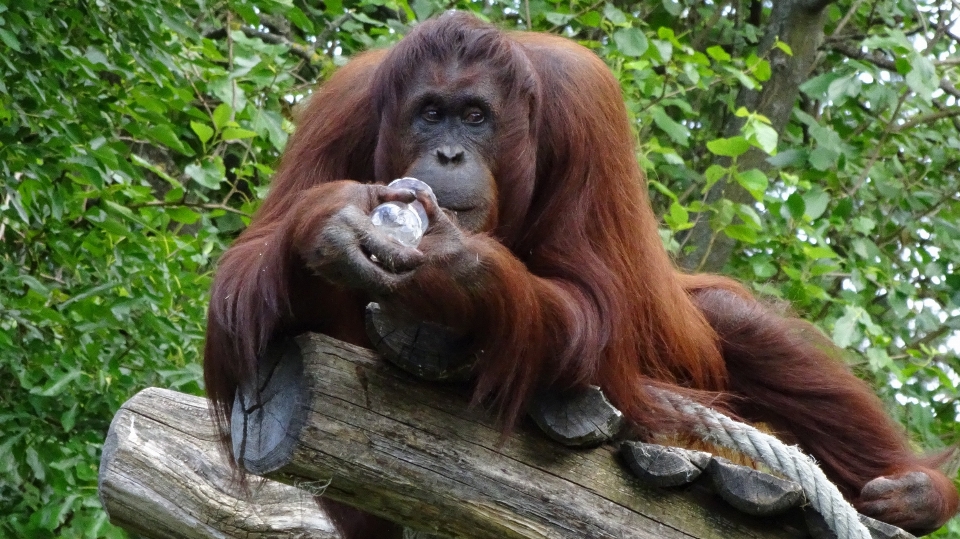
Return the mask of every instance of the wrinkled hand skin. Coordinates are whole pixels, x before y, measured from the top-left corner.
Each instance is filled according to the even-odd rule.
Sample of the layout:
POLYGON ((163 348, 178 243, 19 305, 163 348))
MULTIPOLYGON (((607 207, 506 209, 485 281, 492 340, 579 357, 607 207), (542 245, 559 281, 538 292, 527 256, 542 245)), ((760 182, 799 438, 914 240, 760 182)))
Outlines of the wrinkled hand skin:
POLYGON ((911 471, 905 473, 891 476, 879 477, 867 483, 863 488, 855 505, 859 512, 871 517, 897 526, 917 535, 923 535, 931 533, 943 525, 949 519, 938 519, 938 515, 948 514, 953 515, 957 513, 958 501, 954 488, 945 489, 936 481, 950 482, 946 477, 938 473, 927 474, 923 471, 911 471), (941 493, 953 491, 953 496, 947 500, 941 493))
POLYGON ((367 291, 376 296, 389 294, 407 285, 413 278, 414 270, 429 262, 448 257, 464 250, 463 234, 440 207, 430 190, 397 189, 379 185, 342 181, 326 184, 309 190, 296 206, 291 218, 296 219, 293 236, 294 248, 309 269, 332 283, 367 291), (389 237, 371 223, 370 214, 377 205, 391 201, 410 203, 415 200, 421 202, 431 223, 418 248, 408 247, 389 237), (317 212, 317 207, 330 208, 327 212, 317 212))

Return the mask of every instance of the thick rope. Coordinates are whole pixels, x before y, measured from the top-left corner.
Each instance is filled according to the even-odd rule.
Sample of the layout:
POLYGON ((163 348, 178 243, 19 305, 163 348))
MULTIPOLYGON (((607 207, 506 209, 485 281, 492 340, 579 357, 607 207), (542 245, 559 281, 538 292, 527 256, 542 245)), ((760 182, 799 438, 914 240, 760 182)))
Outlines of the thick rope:
POLYGON ((788 446, 776 438, 749 425, 738 422, 717 411, 701 405, 667 390, 648 386, 648 390, 679 413, 695 422, 695 430, 703 439, 738 451, 782 474, 799 484, 811 506, 821 514, 830 528, 836 533, 838 539, 871 539, 871 534, 859 520, 858 513, 843 497, 835 485, 830 481, 812 458, 802 452, 795 446, 788 446))

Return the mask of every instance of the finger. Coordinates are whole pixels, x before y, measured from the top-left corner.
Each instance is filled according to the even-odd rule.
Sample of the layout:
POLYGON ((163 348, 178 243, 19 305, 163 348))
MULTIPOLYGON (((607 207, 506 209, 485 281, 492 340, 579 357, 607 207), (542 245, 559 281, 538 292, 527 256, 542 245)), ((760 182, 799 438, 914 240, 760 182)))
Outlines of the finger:
POLYGON ((441 210, 435 195, 433 191, 428 184, 418 179, 411 177, 404 177, 391 182, 390 186, 396 188, 410 189, 415 192, 416 199, 423 207, 431 223, 435 221, 438 215, 441 210))
POLYGON ((896 505, 891 500, 884 498, 867 501, 862 501, 856 504, 859 512, 870 515, 881 515, 887 513, 896 509, 896 505))
MULTIPOLYGON (((321 266, 314 269, 332 281, 378 294, 386 294, 398 288, 409 277, 401 270, 415 267, 415 263, 402 253, 391 252, 385 242, 376 240, 369 219, 356 207, 348 207, 339 212, 331 221, 330 225, 321 232, 321 242, 323 253, 321 266), (380 255, 375 261, 368 246, 380 255), (386 264, 382 263, 379 259, 385 260, 386 264)), ((398 243, 396 247, 404 247, 398 243)))
POLYGON ((416 195, 416 199, 423 207, 431 225, 435 223, 443 222, 445 216, 444 212, 440 206, 432 189, 427 188, 425 189, 418 189, 415 191, 416 195))
POLYGON ((385 270, 395 274, 410 272, 420 266, 424 260, 424 254, 418 249, 406 246, 377 229, 373 229, 367 234, 363 235, 360 239, 361 248, 371 260, 385 270))
POLYGON ((391 187, 380 185, 374 185, 372 191, 373 196, 371 202, 370 210, 377 205, 387 202, 399 202, 410 203, 418 199, 416 192, 412 189, 404 187, 391 187))
POLYGON ((870 500, 882 498, 897 488, 897 483, 892 479, 885 477, 878 477, 868 482, 861 490, 860 497, 865 500, 870 500))
POLYGON ((416 192, 419 198, 422 196, 432 199, 435 206, 436 200, 433 192, 430 186, 426 183, 418 179, 411 177, 405 177, 393 181, 389 185, 390 187, 399 188, 410 189, 416 192))

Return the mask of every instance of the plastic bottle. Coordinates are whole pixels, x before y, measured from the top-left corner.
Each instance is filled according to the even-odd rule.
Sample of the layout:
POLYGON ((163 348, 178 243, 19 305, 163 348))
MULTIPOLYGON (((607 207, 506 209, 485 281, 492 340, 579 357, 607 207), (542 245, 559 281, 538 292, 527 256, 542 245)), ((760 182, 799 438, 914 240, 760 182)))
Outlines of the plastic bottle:
MULTIPOLYGON (((410 203, 393 201, 384 203, 376 207, 371 214, 371 223, 385 234, 402 244, 409 247, 417 247, 422 237, 429 225, 429 221, 424 208, 420 202, 416 200, 410 203)), ((425 183, 410 176, 392 181, 388 186, 398 188, 423 188, 430 191, 430 187, 425 183)))

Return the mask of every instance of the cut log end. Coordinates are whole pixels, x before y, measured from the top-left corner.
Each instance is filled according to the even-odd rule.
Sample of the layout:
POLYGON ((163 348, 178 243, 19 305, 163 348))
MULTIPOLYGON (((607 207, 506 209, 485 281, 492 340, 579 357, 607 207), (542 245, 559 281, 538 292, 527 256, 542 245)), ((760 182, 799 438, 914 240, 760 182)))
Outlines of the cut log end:
POLYGON ((257 475, 266 474, 279 468, 288 462, 305 419, 305 407, 309 400, 303 374, 303 363, 300 348, 292 339, 270 347, 258 365, 257 383, 244 386, 239 389, 235 398, 231 418, 231 434, 233 455, 241 469, 257 475))
POLYGON ((528 408, 528 413, 540 428, 552 439, 567 446, 578 447, 586 447, 595 446, 615 438, 621 431, 625 422, 623 414, 609 402, 599 387, 590 386, 584 389, 560 392, 550 391, 542 392, 536 396, 528 408))
POLYGON ((621 444, 620 454, 633 474, 646 483, 660 487, 672 487, 686 485, 697 479, 710 462, 711 455, 704 452, 631 441, 621 444))
POLYGON ((805 500, 801 487, 796 483, 744 466, 736 465, 725 459, 714 456, 707 468, 715 490, 724 500, 745 513, 758 516, 767 516, 779 514, 798 506, 805 500))
POLYGON ((385 313, 378 303, 369 303, 366 309, 365 321, 367 334, 376 349, 383 357, 396 366, 418 378, 430 381, 465 381, 469 378, 477 356, 469 351, 469 339, 459 334, 450 328, 429 322, 406 323, 393 319, 385 313))

